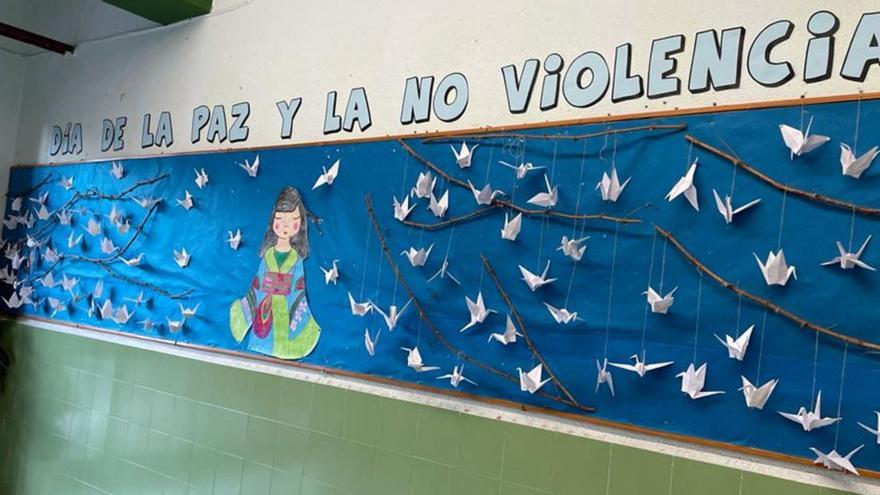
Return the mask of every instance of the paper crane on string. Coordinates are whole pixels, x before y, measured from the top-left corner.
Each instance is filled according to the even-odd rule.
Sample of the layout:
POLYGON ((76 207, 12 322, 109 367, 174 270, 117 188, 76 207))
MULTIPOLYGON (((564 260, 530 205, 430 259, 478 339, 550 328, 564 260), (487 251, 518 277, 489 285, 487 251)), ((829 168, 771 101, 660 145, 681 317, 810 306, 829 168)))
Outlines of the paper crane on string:
POLYGON ((543 387, 546 383, 550 381, 550 378, 542 380, 543 368, 543 364, 538 364, 533 369, 526 373, 521 368, 517 368, 519 375, 520 385, 521 391, 524 391, 533 394, 543 387))
POLYGON ((682 379, 681 387, 681 391, 694 400, 705 398, 711 396, 726 393, 723 391, 704 391, 706 375, 707 375, 707 363, 704 363, 699 367, 695 369, 694 364, 690 363, 687 370, 676 375, 676 377, 682 379))
POLYGON ((338 278, 339 278, 338 259, 334 259, 332 262, 331 268, 327 269, 319 267, 323 273, 324 277, 325 285, 331 284, 336 285, 338 278))
POLYGON ((626 179, 622 184, 619 181, 618 175, 615 167, 612 166, 610 176, 607 172, 603 172, 603 175, 596 187, 600 192, 602 200, 605 201, 616 202, 626 186, 630 182, 631 177, 626 179))
POLYGON ((339 172, 340 161, 338 158, 331 166, 329 169, 322 167, 323 173, 319 175, 314 184, 312 190, 314 190, 325 185, 328 186, 332 186, 338 176, 339 172))
POLYGON ((875 146, 857 158, 854 152, 848 145, 841 143, 841 152, 840 161, 842 169, 842 174, 848 176, 858 179, 870 166, 880 151, 880 147, 875 146))
POLYGON ((410 195, 419 198, 429 198, 433 197, 433 190, 436 183, 436 179, 430 171, 425 172, 420 172, 415 187, 412 188, 410 195))
POLYGON ((814 408, 812 411, 808 411, 805 407, 801 407, 796 414, 779 412, 779 414, 788 419, 801 425, 803 430, 807 432, 833 424, 841 420, 839 417, 821 417, 821 391, 818 392, 814 408))
POLYGON ((548 260, 544 270, 541 275, 536 275, 520 265, 519 266, 522 276, 522 278, 526 283, 529 288, 533 292, 539 288, 549 284, 557 280, 556 278, 546 278, 550 267, 550 260, 548 260))
POLYGON ((461 169, 468 168, 471 166, 474 151, 480 145, 475 145, 471 148, 469 148, 466 142, 462 142, 460 150, 456 150, 453 146, 449 145, 455 157, 456 162, 461 169))
POLYGON ((477 383, 465 377, 463 373, 464 365, 460 366, 462 367, 456 366, 454 367, 452 372, 438 377, 435 379, 448 379, 453 387, 458 388, 461 383, 464 382, 468 383, 477 387, 477 383))
POLYGON ((440 279, 447 278, 451 280, 457 285, 461 285, 461 283, 449 270, 449 266, 448 255, 443 261, 439 270, 436 272, 429 278, 427 280, 428 283, 439 277, 440 279))
POLYGON ((662 314, 666 314, 674 302, 674 294, 678 288, 676 287, 664 296, 662 296, 649 286, 647 290, 641 294, 646 295, 648 305, 650 306, 652 313, 662 314))
POLYGON ((839 252, 839 255, 826 262, 821 263, 822 266, 837 265, 842 269, 847 270, 858 267, 872 271, 876 271, 877 270, 860 259, 872 237, 870 234, 855 253, 849 252, 845 249, 840 241, 836 241, 836 245, 839 252))
POLYGON ((478 205, 491 205, 493 200, 498 196, 506 194, 500 190, 493 190, 490 184, 486 183, 482 189, 477 188, 468 180, 468 184, 475 199, 478 205))
POLYGON ((409 348, 401 347, 400 349, 407 352, 407 366, 419 373, 439 370, 441 367, 433 366, 425 366, 418 347, 409 348))
POLYGON ((616 395, 614 391, 613 377, 611 373, 607 368, 609 363, 606 357, 601 364, 598 359, 596 360, 597 374, 595 393, 597 393, 602 384, 607 384, 612 396, 616 395))
POLYGON ((557 251, 562 251, 564 255, 575 261, 580 261, 587 247, 582 245, 583 242, 590 238, 588 236, 577 239, 569 239, 567 236, 563 235, 560 242, 560 245, 557 249, 557 251))
POLYGON ((734 359, 739 361, 743 360, 750 341, 751 336, 754 329, 754 325, 752 325, 735 339, 729 335, 725 335, 725 339, 721 339, 718 335, 714 335, 719 342, 727 348, 730 359, 734 359))
POLYGON ((433 248, 433 242, 427 249, 423 247, 418 249, 411 247, 401 253, 402 256, 406 256, 412 267, 420 267, 424 266, 433 248))
POLYGON ((503 161, 499 161, 500 164, 504 166, 515 170, 516 178, 520 180, 525 178, 527 174, 531 171, 538 170, 546 168, 545 166, 536 166, 529 162, 520 163, 519 165, 513 165, 507 162, 503 161))
POLYGON ((694 182, 694 178, 698 163, 698 157, 690 166, 685 174, 673 187, 666 196, 667 201, 671 202, 678 197, 683 194, 688 201, 695 210, 699 212, 699 206, 697 189, 694 182))
POLYGON ((434 196, 433 191, 430 195, 428 208, 436 218, 443 218, 446 214, 449 207, 449 192, 447 189, 441 196, 439 200, 434 196))
POLYGON ((372 308, 382 316, 390 332, 393 331, 399 319, 412 301, 410 298, 405 305, 398 309, 397 305, 391 305, 387 313, 374 303, 370 302, 372 308))
POLYGON ((481 292, 479 291, 475 302, 466 296, 465 298, 467 307, 470 315, 470 321, 465 326, 461 328, 460 332, 463 332, 476 325, 484 322, 489 315, 493 313, 497 313, 497 311, 486 308, 481 292))
POLYGON ((741 376, 742 386, 739 390, 743 392, 745 401, 748 408, 761 410, 766 404, 779 381, 778 379, 770 380, 759 387, 752 384, 745 376, 741 376))
POLYGON ((522 221, 522 213, 519 213, 510 219, 507 212, 505 212, 505 220, 503 228, 501 230, 501 238, 505 240, 515 241, 521 229, 522 221))
POLYGON ((635 361, 634 364, 618 363, 609 362, 608 365, 621 369, 634 372, 640 376, 638 377, 644 377, 648 372, 660 369, 675 364, 671 361, 646 364, 638 354, 636 354, 629 357, 635 361))
POLYGON ((861 445, 851 451, 845 456, 841 456, 835 449, 827 454, 811 446, 810 450, 814 452, 818 457, 812 462, 815 464, 821 464, 828 469, 848 472, 859 477, 859 473, 853 465, 851 461, 852 456, 865 446, 861 445))
POLYGON ((875 438, 878 445, 880 445, 880 411, 875 411, 877 418, 877 427, 878 428, 874 429, 860 422, 856 422, 860 427, 872 434, 875 438))
POLYGON ((375 355, 375 348, 378 342, 379 337, 381 333, 381 329, 376 333, 375 337, 371 337, 368 329, 365 329, 364 334, 364 345, 368 353, 371 357, 375 355))
POLYGON ((726 194, 723 201, 714 188, 713 193, 716 203, 717 208, 725 223, 730 224, 733 222, 734 216, 754 206, 758 205, 761 201, 761 199, 756 199, 737 208, 732 207, 732 197, 726 194))
POLYGON ((769 252, 766 262, 763 264, 754 252, 753 255, 758 264, 767 285, 776 285, 785 286, 788 282, 790 277, 797 279, 796 267, 788 265, 782 248, 777 253, 769 252))
POLYGON ((527 201, 528 203, 548 209, 550 209, 556 206, 558 199, 558 186, 554 185, 551 185, 550 181, 547 175, 545 173, 544 178, 546 188, 546 192, 541 192, 536 194, 527 201))
POLYGON ((491 342, 494 340, 505 346, 511 343, 515 343, 517 341, 517 337, 522 337, 522 334, 518 332, 509 314, 507 315, 506 322, 506 327, 504 333, 491 333, 487 342, 491 342))
POLYGON ((811 135, 810 131, 813 120, 811 115, 805 132, 794 128, 784 124, 780 124, 779 128, 785 144, 790 150, 790 157, 792 160, 796 156, 800 156, 815 149, 829 141, 830 137, 819 135, 811 135))
POLYGON ((410 205, 409 201, 409 197, 410 196, 406 195, 401 203, 394 195, 393 200, 394 218, 401 222, 405 221, 406 219, 415 207, 415 205, 410 205))
POLYGON ((348 295, 351 311, 354 316, 363 316, 370 312, 373 308, 372 303, 368 301, 361 303, 356 302, 349 291, 348 295))

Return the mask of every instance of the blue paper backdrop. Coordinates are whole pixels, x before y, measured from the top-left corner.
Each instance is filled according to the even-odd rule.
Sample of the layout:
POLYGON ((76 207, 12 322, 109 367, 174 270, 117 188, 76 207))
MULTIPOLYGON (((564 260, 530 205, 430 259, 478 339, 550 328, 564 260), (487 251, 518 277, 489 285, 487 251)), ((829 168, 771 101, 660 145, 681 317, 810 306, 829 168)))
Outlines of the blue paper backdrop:
MULTIPOLYGON (((123 161, 127 176, 114 180, 107 163, 13 169, 10 181, 10 199, 50 175, 48 207, 58 208, 76 191, 94 187, 109 194, 165 172, 170 177, 136 192, 165 199, 127 255, 146 252, 143 266, 131 268, 115 262, 112 269, 172 292, 194 290, 184 305, 201 304, 197 317, 188 320, 183 333, 171 333, 163 326, 144 332, 135 322, 148 316, 158 322, 179 317, 178 301, 146 291, 154 299, 124 326, 86 316, 86 298, 58 319, 234 350, 246 350, 232 339, 228 324, 229 303, 244 294, 259 265, 258 252, 277 193, 287 185, 299 188, 309 209, 324 221, 310 227, 311 254, 305 263, 309 303, 323 331, 317 348, 304 362, 443 388, 450 385, 434 378, 459 363, 432 335, 410 307, 393 333, 383 329, 374 358, 364 350, 363 331, 385 328, 379 315, 351 316, 346 293, 384 307, 407 300, 380 251, 365 208, 364 196, 371 193, 385 236, 405 276, 432 319, 450 341, 470 355, 512 374, 537 363, 522 342, 505 347, 487 341, 489 333, 503 330, 506 307, 480 263, 480 252, 490 259, 521 314, 537 347, 579 402, 596 407, 601 418, 799 456, 811 456, 809 447, 846 452, 863 443, 867 445, 854 459, 856 466, 880 470, 880 447, 856 422, 875 424, 874 410, 880 408, 880 357, 850 346, 843 375, 844 346, 814 333, 770 313, 763 328, 764 309, 743 301, 739 326, 757 325, 745 362, 732 361, 712 334, 736 333, 738 298, 706 277, 700 294, 698 272, 670 245, 656 237, 652 286, 658 288, 663 270, 664 291, 678 287, 670 315, 647 314, 644 345, 648 361, 675 360, 675 365, 643 377, 615 369, 616 398, 604 387, 595 394, 596 360, 604 357, 610 291, 613 287, 606 357, 621 363, 642 350, 646 287, 651 260, 654 222, 673 233, 695 256, 721 276, 812 321, 867 340, 879 341, 877 299, 880 292, 880 273, 819 266, 836 254, 835 239, 848 245, 852 223, 856 247, 868 234, 880 234, 877 220, 788 196, 782 221, 783 194, 740 170, 735 179, 735 204, 761 197, 762 203, 726 226, 715 207, 711 189, 729 193, 734 169, 730 163, 686 144, 685 132, 737 155, 781 182, 865 205, 880 206, 880 169, 869 169, 859 181, 840 174, 839 142, 853 143, 858 103, 838 103, 620 123, 613 127, 629 127, 646 123, 687 123, 687 131, 638 132, 584 141, 496 139, 480 141, 471 169, 459 170, 447 142, 407 141, 417 152, 452 174, 481 186, 487 179, 521 204, 544 187, 540 171, 517 182, 512 171, 496 163, 519 157, 545 167, 560 188, 559 211, 601 212, 621 216, 633 211, 643 224, 619 226, 604 221, 577 222, 524 218, 520 239, 512 243, 499 238, 504 216, 502 209, 452 228, 429 233, 405 226, 392 218, 392 194, 402 199, 425 168, 393 141, 262 150, 258 177, 250 179, 237 163, 256 157, 256 152, 209 153, 123 161), (792 162, 776 127, 780 122, 796 126, 813 115, 813 132, 832 136, 832 142, 792 162), (807 433, 776 413, 811 406, 813 391, 823 390, 823 414, 834 416, 842 392, 842 424, 807 433), (799 274, 787 287, 766 287, 753 257, 776 248, 781 229, 782 247, 799 274), (726 395, 694 401, 681 394, 675 375, 693 361, 710 363, 706 389, 727 391, 726 395), (690 156, 701 158, 697 174, 701 211, 695 212, 682 197, 669 204, 663 197, 684 172, 690 156), (763 411, 746 409, 739 387, 741 373, 756 383, 778 377, 780 383, 763 411), (594 187, 614 158, 622 180, 633 178, 617 203, 603 203, 594 187), (481 289, 488 307, 500 312, 466 333, 458 333, 468 319, 464 299, 481 289), (521 280, 518 263, 536 272, 549 258, 556 283, 532 294, 521 280), (589 235, 587 254, 576 266, 557 249, 561 235, 589 235), (442 372, 418 374, 406 367, 403 347, 418 344, 427 365, 442 366, 442 372), (564 326, 554 323, 541 302, 562 306, 566 302, 584 321, 564 326), (426 267, 411 268, 400 251, 435 243, 426 267), (338 158, 342 163, 334 186, 310 190, 319 172, 338 158), (437 270, 448 250, 450 269, 462 284, 425 280, 437 270), (338 258, 341 275, 338 285, 325 285, 319 267, 327 267, 338 258), (181 270, 173 261, 172 250, 183 247, 193 255, 190 266, 181 270), (243 232, 242 249, 233 252, 224 242, 227 230, 243 232), (186 189, 192 192, 197 206, 189 212, 175 205, 186 189), (195 187, 193 168, 205 168, 211 180, 205 189, 195 187), (63 176, 75 177, 74 190, 66 191, 55 183, 63 176), (617 239, 615 279, 610 283, 615 234, 617 239)), ((518 386, 467 364, 464 373, 480 385, 462 388, 476 394, 576 412, 550 400, 520 392, 518 386)), ((87 293, 102 276, 115 304, 142 288, 109 277, 95 264, 66 261, 57 266, 54 274, 80 277, 79 290, 87 293)), ((880 102, 862 101, 859 152, 880 142, 872 123, 880 119, 880 102)), ((471 193, 438 179, 436 194, 450 189, 450 217, 475 209, 471 193)), ((592 124, 525 131, 532 134, 575 134, 604 130, 606 126, 592 124)), ((51 245, 66 253, 70 227, 58 226, 51 235, 51 245)), ((145 211, 132 201, 115 202, 137 224, 145 211)), ((106 215, 114 201, 86 200, 79 204, 106 215)), ((409 219, 435 222, 422 199, 409 219)), ((880 266, 880 245, 869 245, 864 260, 880 266)), ((101 256, 98 239, 86 235, 87 254, 101 256)), ((37 287, 37 296, 65 297, 62 290, 37 287)), ((22 313, 48 316, 46 306, 22 308, 22 313)), ((88 216, 75 216, 72 229, 82 232, 88 216)), ((21 239, 25 228, 5 232, 5 239, 21 239)), ((119 246, 128 238, 113 231, 111 236, 119 246)), ((39 262, 32 272, 40 275, 48 264, 39 262)))

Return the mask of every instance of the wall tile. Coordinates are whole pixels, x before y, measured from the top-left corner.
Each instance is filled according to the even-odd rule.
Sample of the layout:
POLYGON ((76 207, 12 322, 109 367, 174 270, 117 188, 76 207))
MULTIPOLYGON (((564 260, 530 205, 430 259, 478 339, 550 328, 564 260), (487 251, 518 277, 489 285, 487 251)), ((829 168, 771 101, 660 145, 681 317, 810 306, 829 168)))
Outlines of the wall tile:
POLYGON ((379 451, 375 457, 371 483, 371 489, 370 493, 374 495, 406 495, 410 493, 413 465, 413 458, 391 452, 385 452, 379 451))
POLYGON ((343 438, 373 445, 378 437, 380 417, 380 398, 376 396, 347 390, 343 414, 341 434, 343 438))
POLYGON ((460 436, 456 464, 456 470, 497 478, 500 476, 501 472, 505 431, 505 424, 500 422, 479 417, 462 414, 459 419, 460 425, 460 436))
POLYGON ((672 462, 672 458, 661 454, 636 449, 629 447, 615 445, 610 450, 610 458, 611 462, 609 488, 611 493, 637 493, 649 491, 655 491, 668 492, 670 488, 672 462), (638 466, 638 476, 633 476, 633 466, 638 466))
POLYGON ((412 482, 411 493, 422 495, 447 495, 452 494, 454 479, 454 471, 452 468, 426 460, 415 459, 413 463, 412 482))
POLYGON ((556 435, 518 425, 508 424, 505 431, 504 463, 502 469, 502 480, 532 487, 541 490, 549 491, 552 484, 553 468, 555 457, 556 435))
POLYGON ((590 493, 605 493, 608 475, 609 457, 610 446, 605 443, 583 438, 564 435, 559 435, 557 439, 552 488, 552 492, 556 495, 570 495, 590 493))
POLYGON ((419 406, 415 404, 383 398, 380 402, 380 427, 377 445, 381 448, 406 455, 411 455, 414 451, 419 410, 419 406))

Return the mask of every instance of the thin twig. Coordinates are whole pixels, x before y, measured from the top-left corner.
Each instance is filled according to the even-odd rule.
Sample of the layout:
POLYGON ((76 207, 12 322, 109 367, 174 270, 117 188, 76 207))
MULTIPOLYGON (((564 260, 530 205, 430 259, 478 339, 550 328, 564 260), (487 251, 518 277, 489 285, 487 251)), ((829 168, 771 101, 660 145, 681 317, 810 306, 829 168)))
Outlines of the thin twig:
POLYGON ((141 221, 128 241, 122 248, 117 250, 114 254, 104 258, 92 258, 75 255, 65 255, 66 258, 76 261, 82 261, 94 263, 102 265, 110 263, 124 255, 144 229, 147 221, 151 215, 157 208, 160 203, 154 203, 147 211, 141 221))
POLYGON ((5 197, 16 197, 25 198, 44 185, 50 182, 54 178, 54 174, 47 174, 41 181, 34 185, 30 188, 20 193, 16 194, 7 193, 5 197))
POLYGON ((820 194, 815 192, 803 190, 781 183, 752 166, 730 154, 704 142, 690 135, 686 135, 685 139, 697 146, 724 159, 773 187, 788 194, 799 196, 806 199, 868 216, 876 216, 880 215, 880 208, 863 206, 820 194))
POLYGON ((480 217, 495 210, 499 205, 491 205, 484 208, 478 209, 462 215, 454 217, 450 217, 442 221, 434 223, 425 223, 408 220, 402 220, 403 224, 411 227, 429 231, 439 230, 480 217))
POLYGON ((701 272, 709 277, 725 288, 754 303, 786 318, 794 322, 801 328, 805 328, 829 336, 838 340, 870 350, 880 350, 880 344, 837 332, 829 328, 813 323, 770 301, 750 293, 725 280, 702 263, 687 250, 672 234, 658 226, 654 225, 656 232, 665 238, 692 264, 701 272))
POLYGON ((548 376, 560 391, 565 395, 573 402, 578 402, 558 378, 542 355, 538 350, 532 341, 520 315, 509 296, 503 287, 497 274, 486 256, 481 253, 481 257, 483 265, 495 284, 498 291, 505 303, 509 308, 522 334, 527 345, 534 356, 539 360, 548 376))
MULTIPOLYGON (((404 278, 397 263, 388 246, 387 241, 378 222, 370 195, 365 196, 366 208, 383 252, 400 285, 407 293, 421 320, 426 324, 437 340, 453 354, 457 357, 490 373, 517 384, 519 383, 518 378, 470 356, 453 345, 440 331, 428 316, 423 307, 404 278)), ((549 399, 590 413, 596 409, 538 390, 538 394, 549 399)))
POLYGON ((139 279, 120 274, 105 264, 99 264, 97 265, 112 277, 133 285, 144 287, 151 290, 172 300, 183 299, 190 296, 193 291, 190 289, 180 293, 172 293, 157 286, 139 279))
POLYGON ((132 192, 141 187, 152 184, 170 176, 168 173, 164 173, 149 179, 146 179, 136 182, 129 187, 115 194, 103 194, 98 191, 93 195, 88 197, 90 199, 104 199, 115 200, 122 199, 132 192))
POLYGON ((570 140, 574 141, 598 137, 622 134, 632 132, 662 130, 683 130, 687 128, 687 124, 682 123, 678 124, 655 124, 638 126, 626 128, 608 129, 600 131, 584 134, 567 135, 563 134, 540 134, 512 133, 502 132, 470 135, 434 137, 423 139, 422 143, 439 142, 446 142, 459 141, 463 139, 471 140, 502 139, 506 138, 511 139, 559 140, 570 140))

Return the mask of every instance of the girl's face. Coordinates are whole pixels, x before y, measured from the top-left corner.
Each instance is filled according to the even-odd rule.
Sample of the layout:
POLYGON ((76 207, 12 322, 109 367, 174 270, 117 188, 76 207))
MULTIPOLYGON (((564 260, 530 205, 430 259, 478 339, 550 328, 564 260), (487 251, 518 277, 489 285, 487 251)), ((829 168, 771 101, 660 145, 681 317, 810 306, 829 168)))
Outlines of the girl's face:
POLYGON ((278 238, 288 240, 300 231, 302 220, 302 215, 300 209, 298 208, 292 212, 286 212, 276 211, 274 215, 273 224, 273 231, 278 238))

